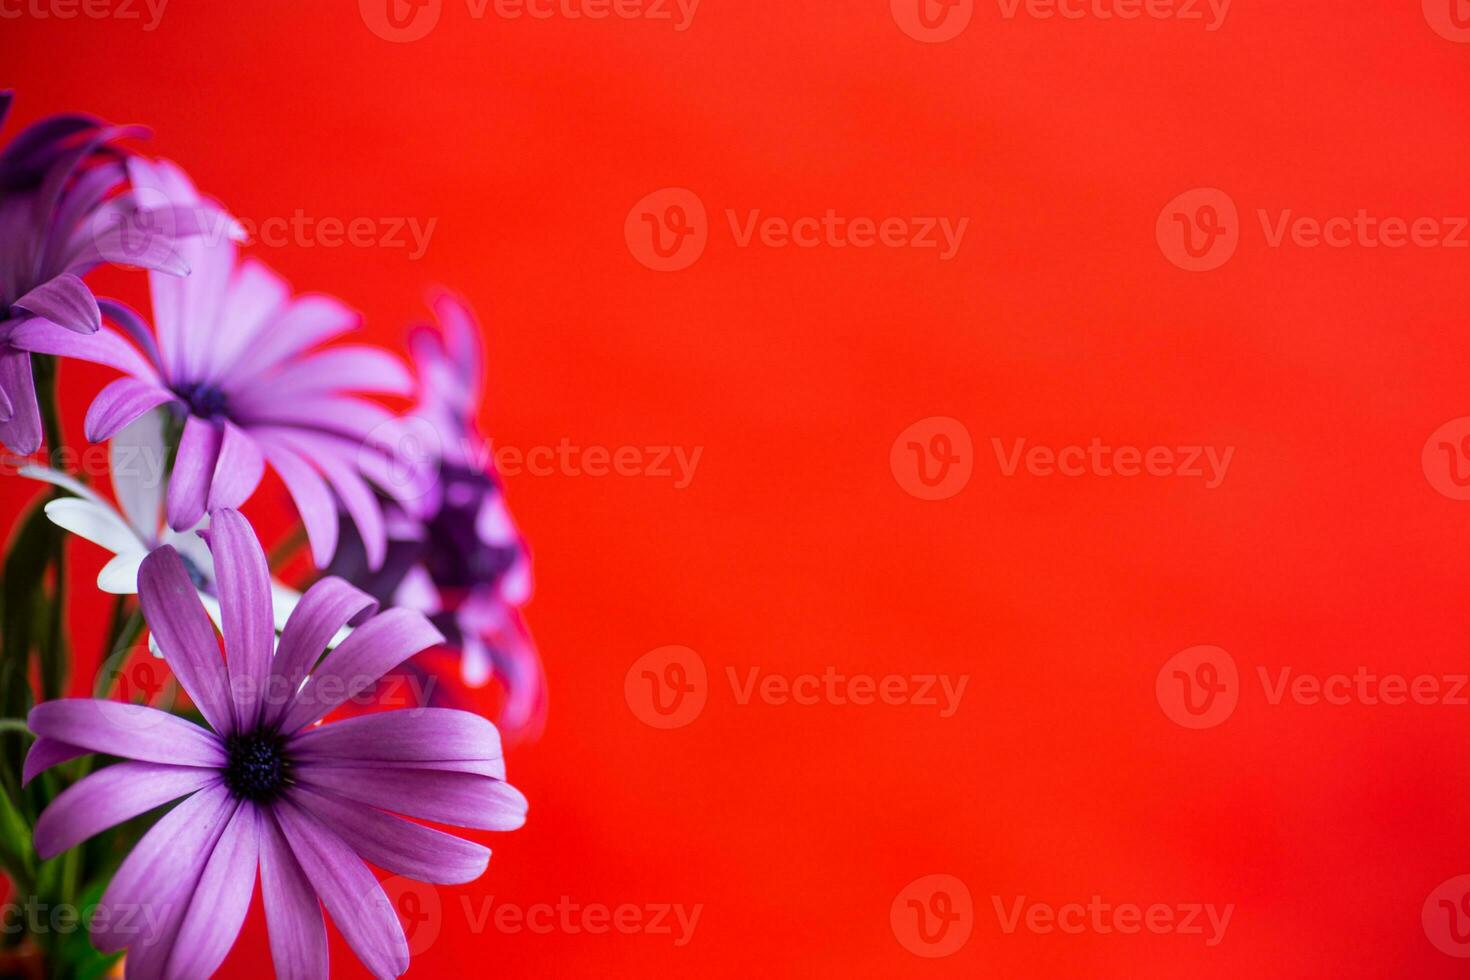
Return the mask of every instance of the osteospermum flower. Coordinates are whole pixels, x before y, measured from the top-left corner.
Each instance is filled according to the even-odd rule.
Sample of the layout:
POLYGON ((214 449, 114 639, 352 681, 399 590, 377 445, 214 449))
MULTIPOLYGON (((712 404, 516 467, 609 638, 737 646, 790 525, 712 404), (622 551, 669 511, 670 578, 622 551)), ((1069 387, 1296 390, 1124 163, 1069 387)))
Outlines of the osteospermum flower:
MULTIPOLYGON (((111 594, 126 595, 138 593, 138 570, 149 553, 167 544, 179 552, 207 610, 217 625, 222 623, 212 556, 199 531, 207 529, 207 517, 186 532, 169 529, 163 515, 166 453, 161 410, 146 413, 114 436, 109 445, 109 470, 116 506, 68 474, 35 464, 22 467, 19 475, 54 485, 73 495, 49 501, 43 510, 54 524, 111 552, 115 556, 104 565, 97 578, 98 589, 111 594)), ((301 593, 272 579, 271 590, 276 630, 282 630, 301 593)), ((333 646, 348 634, 344 631, 335 639, 333 646)))
MULTIPOLYGON (((139 127, 111 127, 90 116, 67 114, 45 118, 18 134, 0 155, 0 443, 25 456, 39 449, 43 436, 30 355, 109 343, 94 336, 102 323, 100 303, 80 277, 104 262, 119 262, 177 276, 190 268, 179 252, 179 241, 211 229, 235 235, 239 227, 216 207, 197 198, 186 204, 140 196, 137 184, 125 190, 131 176, 150 167, 145 161, 124 156, 113 144, 120 138, 147 135, 139 127)), ((0 126, 8 113, 13 93, 0 90, 0 126)))
POLYGON ((264 555, 248 523, 234 510, 214 513, 210 537, 222 595, 224 657, 178 552, 167 546, 147 556, 140 571, 141 600, 147 621, 180 683, 210 728, 145 706, 86 699, 45 702, 32 709, 28 723, 38 738, 26 761, 25 779, 68 757, 100 751, 123 759, 86 777, 59 795, 39 818, 33 836, 40 856, 51 857, 114 825, 185 796, 147 832, 118 870, 102 899, 92 941, 105 953, 126 949, 129 977, 201 978, 217 969, 239 933, 259 875, 277 976, 302 979, 328 976, 324 907, 355 954, 377 977, 396 977, 408 969, 409 953, 398 917, 365 861, 398 875, 444 884, 472 881, 487 867, 489 849, 396 815, 462 827, 510 831, 524 823, 526 801, 506 780, 498 736, 490 722, 466 712, 438 709, 391 711, 318 726, 320 719, 410 656, 442 639, 425 618, 404 609, 374 615, 376 603, 341 580, 324 577, 305 594, 273 653, 268 574, 264 555), (328 637, 349 620, 361 623, 351 637, 317 663, 328 637))
MULTIPOLYGON (((166 404, 183 426, 167 493, 166 510, 169 526, 181 530, 194 526, 208 510, 237 507, 248 499, 262 479, 267 460, 281 477, 298 508, 319 567, 327 563, 337 543, 339 503, 355 521, 373 565, 381 563, 386 545, 382 510, 373 485, 392 493, 416 493, 402 476, 391 440, 394 416, 354 393, 409 394, 413 382, 401 364, 383 350, 346 344, 310 353, 313 346, 355 328, 360 317, 334 298, 310 295, 293 297, 284 281, 255 259, 240 260, 233 241, 198 239, 181 243, 193 270, 186 279, 150 274, 155 330, 150 332, 135 314, 119 307, 110 314, 138 345, 136 350, 112 334, 114 346, 101 353, 78 343, 65 353, 117 367, 128 375, 105 386, 86 414, 86 437, 103 442, 147 410, 166 404)), ((170 200, 197 200, 193 186, 177 170, 153 172, 170 200)))
POLYGON ((446 636, 448 645, 459 652, 462 682, 474 688, 498 679, 507 696, 499 719, 506 731, 527 732, 539 726, 547 704, 542 664, 521 612, 532 592, 531 557, 509 511, 488 444, 479 431, 483 358, 479 329, 469 306, 451 293, 441 292, 431 300, 440 328, 420 327, 411 332, 410 345, 418 378, 418 400, 403 429, 406 438, 426 452, 436 477, 429 492, 410 510, 397 512, 389 524, 388 558, 376 575, 364 567, 366 553, 348 532, 330 569, 365 587, 383 602, 423 612, 446 636))

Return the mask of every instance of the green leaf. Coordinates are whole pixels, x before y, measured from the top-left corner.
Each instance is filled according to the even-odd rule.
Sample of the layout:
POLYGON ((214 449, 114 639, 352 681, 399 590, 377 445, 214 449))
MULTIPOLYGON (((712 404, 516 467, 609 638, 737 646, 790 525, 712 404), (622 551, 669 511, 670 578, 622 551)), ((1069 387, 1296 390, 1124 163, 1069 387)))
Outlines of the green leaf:
MULTIPOLYGON (((45 517, 42 501, 36 501, 23 519, 6 555, 0 578, 0 717, 23 718, 31 707, 30 654, 47 635, 45 572, 59 540, 60 530, 45 517)), ((13 794, 18 793, 25 742, 17 733, 0 733, 0 783, 13 794)))
POLYGON ((35 881, 35 871, 31 829, 13 802, 8 792, 0 789, 0 858, 6 869, 19 879, 15 883, 17 891, 27 890, 35 881))

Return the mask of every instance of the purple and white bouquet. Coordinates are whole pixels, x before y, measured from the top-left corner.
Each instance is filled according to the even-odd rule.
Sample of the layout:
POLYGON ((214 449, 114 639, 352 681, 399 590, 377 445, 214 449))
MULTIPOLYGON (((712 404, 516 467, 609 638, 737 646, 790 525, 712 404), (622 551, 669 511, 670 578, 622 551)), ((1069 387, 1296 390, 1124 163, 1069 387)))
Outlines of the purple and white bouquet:
MULTIPOLYGON (((36 482, 37 500, 14 520, 0 575, 0 868, 13 894, 88 912, 85 933, 0 936, 0 967, 59 977, 202 978, 214 973, 236 941, 259 882, 276 976, 297 979, 329 976, 326 916, 373 975, 396 978, 410 965, 403 928, 373 869, 433 883, 466 883, 486 872, 488 848, 427 824, 504 832, 524 823, 528 802, 507 780, 500 734, 536 734, 546 710, 544 674, 521 611, 531 595, 530 561, 477 423, 483 353, 474 315, 462 298, 440 291, 430 300, 437 323, 411 332, 411 369, 387 351, 343 341, 360 316, 335 297, 296 293, 263 263, 242 253, 240 225, 171 162, 144 158, 125 144, 145 133, 82 115, 55 115, 16 134, 0 153, 0 445, 33 461, 17 475, 36 482), (90 699, 67 697, 75 683, 66 558, 72 536, 110 555, 95 584, 114 606, 90 699), (66 470, 57 385, 60 362, 87 361, 115 373, 85 412, 85 438, 108 445, 108 487, 66 470), (500 686, 499 727, 444 690, 410 709, 380 710, 370 695, 385 675, 430 671, 454 657, 453 686, 500 686), (306 544, 310 572, 287 583, 242 511, 270 470, 281 481, 301 528, 273 552, 273 559, 306 544), (103 264, 147 272, 149 313, 94 294, 84 277, 103 264), (171 678, 177 695, 161 706, 138 702, 118 665, 134 656, 171 678), (399 397, 408 407, 396 413, 373 396, 399 397)), ((0 126, 12 96, 0 91, 0 126)))

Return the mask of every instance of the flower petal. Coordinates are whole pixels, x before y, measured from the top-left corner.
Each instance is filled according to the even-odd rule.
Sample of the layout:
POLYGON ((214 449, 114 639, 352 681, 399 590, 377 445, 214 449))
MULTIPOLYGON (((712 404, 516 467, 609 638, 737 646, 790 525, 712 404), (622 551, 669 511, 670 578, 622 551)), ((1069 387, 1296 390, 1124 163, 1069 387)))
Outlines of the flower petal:
POLYGON ((389 767, 369 768, 303 763, 294 769, 299 784, 330 792, 350 800, 407 816, 455 826, 491 830, 513 830, 523 826, 528 806, 524 796, 508 783, 491 777, 463 772, 389 767))
POLYGON ((271 667, 270 698, 261 721, 267 725, 279 724, 292 703, 292 698, 278 696, 287 693, 294 694, 343 625, 359 622, 375 614, 379 604, 375 600, 340 578, 329 576, 312 585, 301 598, 285 625, 271 667))
POLYGON ((485 871, 491 854, 490 849, 447 833, 406 820, 377 809, 363 806, 305 787, 298 787, 292 794, 292 800, 329 826, 364 860, 391 873, 438 884, 461 884, 475 880, 485 871))
POLYGON ((81 498, 64 497, 50 501, 45 505, 46 515, 53 524, 104 548, 114 555, 138 555, 139 561, 146 552, 146 545, 109 504, 81 498))
POLYGON ((136 311, 121 302, 104 297, 98 299, 99 308, 104 316, 122 328, 128 339, 139 348, 152 370, 153 376, 158 376, 163 367, 155 336, 136 311))
POLYGON ((347 760, 410 762, 433 768, 434 762, 496 760, 502 759, 501 741, 495 726, 485 718, 470 712, 451 709, 422 707, 352 717, 306 730, 292 737, 289 747, 294 758, 329 763, 347 760))
POLYGON ((63 258, 69 247, 74 247, 79 236, 90 234, 89 218, 99 210, 110 193, 125 181, 126 173, 124 167, 118 162, 101 160, 95 156, 87 168, 76 174, 58 201, 50 226, 54 231, 46 242, 40 258, 42 269, 63 269, 68 267, 63 258))
MULTIPOLYGON (((65 137, 49 140, 36 147, 30 161, 35 168, 31 175, 40 183, 34 199, 34 213, 39 220, 45 220, 58 211, 68 189, 74 187, 76 172, 84 161, 95 159, 106 143, 127 136, 145 137, 148 131, 137 127, 111 127, 92 117, 76 116, 77 120, 87 120, 82 126, 65 137)), ((47 120, 25 130, 13 143, 19 143, 31 133, 46 128, 47 120)))
POLYGON ((242 365, 241 381, 247 381, 266 373, 283 361, 324 341, 353 329, 361 322, 361 315, 333 297, 310 294, 296 297, 280 315, 260 331, 257 342, 252 348, 249 367, 242 365))
POLYGON ((398 918, 392 904, 373 875, 347 844, 315 817, 287 801, 275 806, 272 812, 307 877, 347 943, 371 973, 380 978, 394 978, 405 972, 409 964, 409 950, 398 918))
POLYGON ((382 506, 378 498, 353 467, 350 460, 341 458, 334 459, 329 456, 324 459, 324 474, 341 501, 357 528, 364 545, 369 568, 375 572, 383 566, 387 552, 387 536, 382 506))
POLYGON ((259 335, 290 299, 290 288, 283 278, 257 259, 246 257, 236 267, 230 281, 214 339, 208 352, 207 379, 216 382, 230 378, 242 368, 250 371, 257 362, 254 346, 259 335))
POLYGON ((263 478, 265 465, 261 450, 253 438, 227 419, 223 424, 223 435, 219 455, 209 493, 208 509, 237 508, 247 501, 263 478))
POLYGON ((45 506, 45 513, 52 523, 115 554, 125 554, 143 551, 146 547, 116 512, 105 505, 79 498, 62 498, 50 501, 45 506))
POLYGON ((55 766, 75 758, 92 753, 91 749, 44 737, 37 737, 27 754, 23 765, 22 785, 28 785, 35 776, 55 766))
POLYGON ((181 922, 167 966, 166 976, 183 980, 211 976, 223 961, 239 934, 254 892, 259 850, 258 819, 256 806, 243 802, 236 810, 210 855, 181 922))
MULTIPOLYGON (((277 633, 282 631, 301 598, 301 593, 272 579, 271 585, 273 616, 274 626, 277 633)), ((341 638, 346 638, 344 633, 341 638)))
POLYGON ((197 524, 204 516, 213 476, 220 453, 222 433, 218 425, 191 415, 185 424, 167 494, 167 516, 169 526, 177 530, 185 530, 197 524))
POLYGON ((275 972, 277 980, 325 980, 329 975, 327 937, 322 910, 316 893, 269 810, 262 810, 259 815, 261 888, 275 972))
POLYGON ((0 423, 0 443, 17 455, 26 456, 34 454, 42 445, 42 426, 35 392, 29 353, 0 345, 0 390, 4 391, 11 406, 11 416, 0 423))
POLYGON ((117 555, 106 564, 100 571, 97 578, 97 586, 101 591, 115 595, 127 595, 136 594, 138 590, 138 571, 147 552, 140 550, 133 553, 117 555))
POLYGON ((287 713, 282 726, 284 732, 294 732, 323 717, 334 708, 373 684, 386 672, 416 653, 443 642, 443 636, 420 614, 408 610, 392 609, 357 627, 351 636, 330 653, 313 673, 287 713))
POLYGON ((86 415, 84 429, 87 439, 94 443, 105 441, 150 410, 175 399, 173 393, 155 384, 125 376, 110 383, 94 399, 86 415))
POLYGON ((113 368, 144 381, 156 382, 159 376, 151 363, 114 331, 105 327, 92 334, 83 335, 41 317, 31 317, 15 329, 9 340, 14 347, 36 353, 42 353, 94 363, 113 368))
POLYGON ((275 395, 285 397, 346 391, 370 392, 408 396, 414 389, 413 379, 399 360, 386 351, 361 345, 341 345, 294 360, 278 371, 259 380, 259 387, 275 395))
POLYGON ((250 524, 237 511, 225 509, 212 513, 209 535, 214 562, 218 594, 221 598, 222 630, 236 716, 241 730, 253 730, 260 716, 261 702, 270 673, 275 638, 269 569, 265 554, 250 524))
POLYGON ((493 674, 493 667, 489 648, 479 636, 472 634, 466 634, 461 641, 461 679, 466 686, 473 688, 479 688, 486 685, 493 674))
POLYGON ((501 730, 512 735, 532 735, 543 729, 548 708, 547 684, 541 659, 519 610, 513 608, 507 620, 486 636, 496 678, 507 695, 498 722, 501 730))
POLYGON ((191 268, 170 236, 153 232, 146 227, 147 218, 140 218, 141 211, 121 209, 104 205, 88 223, 95 232, 76 237, 71 243, 64 260, 68 267, 90 269, 104 262, 125 265, 177 277, 187 276, 191 268))
POLYGON ((98 949, 111 953, 127 945, 127 977, 157 978, 165 975, 165 966, 173 950, 178 932, 208 860, 240 805, 226 787, 217 784, 190 797, 161 818, 124 861, 102 899, 101 907, 109 912, 106 929, 93 928, 93 941, 98 949))
POLYGON ((347 450, 362 475, 390 497, 411 510, 424 507, 437 491, 442 461, 434 456, 429 447, 436 445, 445 448, 442 440, 425 444, 416 442, 411 428, 399 428, 399 434, 392 437, 385 446, 381 440, 370 444, 325 433, 309 433, 312 439, 336 444, 347 450))
MULTIPOLYGON (((186 329, 188 322, 183 303, 186 285, 183 279, 178 278, 180 267, 186 274, 192 263, 182 255, 176 255, 178 262, 166 270, 174 275, 162 275, 155 271, 149 275, 152 302, 164 364, 169 372, 176 372, 180 366, 176 341, 180 332, 186 329)), ((165 215, 172 215, 172 210, 199 204, 201 199, 188 177, 169 160, 149 161, 135 156, 128 159, 129 177, 137 198, 142 201, 165 206, 165 215)), ((156 224, 140 218, 118 222, 142 225, 151 230, 156 224)), ((172 235, 150 235, 150 239, 168 240, 172 235)))
POLYGON ((392 450, 390 439, 398 434, 401 428, 394 416, 382 406, 366 399, 337 394, 323 395, 307 395, 284 402, 252 388, 232 393, 231 406, 237 417, 252 425, 266 425, 332 432, 377 447, 392 450))
POLYGON ((163 412, 154 411, 146 413, 117 433, 109 445, 109 470, 115 496, 127 521, 140 535, 155 540, 160 524, 168 460, 163 435, 163 412))
POLYGON ((452 398, 448 404, 465 414, 472 413, 479 400, 479 388, 483 373, 483 350, 480 342, 481 330, 472 309, 464 299, 446 290, 436 290, 428 299, 442 330, 442 340, 439 345, 446 363, 442 366, 451 371, 457 384, 446 385, 452 398))
POLYGON ((44 859, 49 859, 104 830, 218 781, 219 773, 212 769, 162 765, 148 762, 124 761, 97 771, 74 784, 57 796, 42 814, 35 827, 34 842, 37 854, 44 859))
POLYGON ((69 273, 63 273, 31 290, 13 303, 14 306, 82 334, 96 333, 101 327, 101 315, 96 298, 79 277, 69 273))
POLYGON ((35 734, 120 758, 178 766, 222 768, 227 760, 218 737, 183 718, 148 706, 108 700, 81 698, 42 702, 31 709, 27 724, 35 734))
POLYGON ((139 599, 149 629, 181 685, 214 730, 221 735, 233 734, 235 728, 227 674, 212 625, 181 557, 171 546, 163 546, 145 558, 139 572, 139 599))
MULTIPOLYGON (((179 243, 180 250, 192 269, 186 279, 176 280, 181 289, 183 323, 175 340, 176 348, 174 355, 179 376, 191 380, 206 378, 210 351, 217 335, 229 280, 235 267, 238 250, 233 241, 196 238, 179 243)), ((164 347, 165 357, 170 352, 164 347)), ((158 276, 150 278, 156 283, 158 276)))
POLYGON ((87 131, 98 129, 102 124, 101 120, 91 116, 77 113, 66 113, 47 116, 25 128, 13 138, 0 156, 0 186, 11 189, 37 183, 54 163, 63 147, 74 145, 87 131))
POLYGON ((264 439, 261 443, 264 454, 280 476, 297 508, 308 535, 315 565, 320 568, 327 567, 336 548, 339 532, 337 507, 326 483, 313 467, 280 441, 273 439, 264 439))
POLYGON ((345 759, 335 759, 306 764, 329 765, 336 768, 372 770, 383 769, 426 769, 436 771, 466 773, 494 778, 504 781, 507 777, 504 760, 435 760, 422 762, 345 759))
POLYGON ((73 495, 93 502, 101 506, 106 506, 101 497, 72 476, 50 468, 27 463, 17 472, 20 476, 51 484, 65 490, 73 495))
POLYGON ((184 171, 173 161, 165 159, 150 159, 140 156, 129 156, 126 161, 129 180, 135 190, 144 191, 143 198, 152 201, 166 201, 174 205, 191 205, 201 203, 202 198, 184 171))

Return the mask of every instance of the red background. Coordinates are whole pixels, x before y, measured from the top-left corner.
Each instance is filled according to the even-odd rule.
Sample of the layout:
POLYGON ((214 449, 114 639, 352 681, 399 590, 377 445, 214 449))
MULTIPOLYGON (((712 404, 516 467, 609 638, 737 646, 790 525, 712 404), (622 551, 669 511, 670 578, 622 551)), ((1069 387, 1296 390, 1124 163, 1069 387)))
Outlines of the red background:
MULTIPOLYGON (((525 830, 493 837, 490 872, 468 888, 442 888, 443 928, 409 975, 586 976, 1453 976, 1464 968, 1425 939, 1419 909, 1439 882, 1470 870, 1465 707, 1269 704, 1255 671, 1463 673, 1470 506, 1438 494, 1421 471, 1420 449, 1443 422, 1469 413, 1466 250, 1268 247, 1255 214, 1445 216, 1470 214, 1464 105, 1470 50, 1432 32, 1418 3, 1236 2, 1217 33, 1197 21, 1004 18, 992 1, 948 44, 920 44, 898 29, 885 1, 704 0, 689 31, 646 20, 474 19, 454 0, 425 40, 390 44, 368 30, 353 3, 253 3, 170 3, 156 31, 119 20, 0 20, 4 78, 19 94, 12 125, 73 108, 156 129, 149 151, 174 158, 241 216, 437 217, 427 255, 411 262, 401 248, 255 248, 299 288, 333 292, 365 311, 370 338, 394 346, 433 281, 460 289, 480 310, 490 350, 488 428, 503 445, 703 446, 691 486, 656 478, 510 477, 511 503, 535 550, 538 591, 529 613, 551 677, 550 722, 540 742, 511 751, 511 778, 532 801, 525 830), (1235 446, 1226 481, 1002 476, 990 439, 1085 445, 1095 435, 1112 444, 1235 446), (967 673, 971 684, 954 718, 920 706, 737 705, 724 669, 819 673, 830 664, 847 673, 967 673), (772 215, 969 216, 962 251, 737 248, 724 209, 772 215), (1200 936, 1003 933, 990 900, 1086 901, 1094 893, 1111 902, 1236 904, 1224 942, 1208 949, 1200 936), (692 943, 652 935, 473 934, 460 905, 496 902, 703 903, 692 943), (710 704, 689 727, 661 732, 640 723, 623 698, 624 675, 637 656, 670 643, 697 649, 711 670, 710 704), (1155 674, 1176 651, 1209 642, 1239 663, 1244 693, 1231 719, 1204 732, 1175 726, 1154 699, 1155 674), (633 259, 622 232, 633 203, 663 186, 691 188, 710 210, 710 246, 689 270, 659 274, 633 259), (895 941, 888 906, 907 883, 932 872, 964 879, 976 900, 974 936, 953 957, 920 960, 895 941), (1240 251, 1214 273, 1176 269, 1154 241, 1159 209, 1192 187, 1224 188, 1241 210, 1240 251), (959 418, 975 438, 974 478, 948 501, 918 501, 889 472, 889 446, 907 425, 930 415, 959 418)), ((76 545, 79 647, 106 608, 88 586, 102 555, 76 545)), ((224 973, 254 978, 267 967, 258 907, 224 973)), ((105 371, 65 372, 72 436, 105 371)), ((270 483, 246 510, 269 522, 286 509, 270 483)), ((7 521, 33 488, 10 478, 0 484, 7 521)), ((139 278, 109 272, 98 283, 140 302, 139 278)), ((334 939, 336 975, 361 971, 334 939)))

